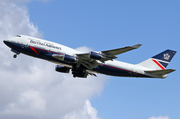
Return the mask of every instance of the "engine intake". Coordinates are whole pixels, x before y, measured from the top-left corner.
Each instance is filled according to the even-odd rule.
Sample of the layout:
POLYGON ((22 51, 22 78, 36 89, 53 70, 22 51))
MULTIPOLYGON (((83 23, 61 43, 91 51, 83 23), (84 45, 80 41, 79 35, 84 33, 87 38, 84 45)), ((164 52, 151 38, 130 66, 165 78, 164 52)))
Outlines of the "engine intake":
POLYGON ((71 69, 63 66, 57 65, 55 69, 57 72, 65 73, 69 73, 70 70, 71 69))
POLYGON ((103 56, 99 53, 91 51, 89 54, 89 57, 93 59, 100 60, 102 57, 103 56))
POLYGON ((64 57, 64 61, 75 63, 74 62, 78 60, 73 56, 65 54, 64 57))
POLYGON ((60 60, 73 63, 77 61, 76 57, 75 57, 71 55, 65 54, 61 54, 63 55, 54 55, 52 56, 60 60))

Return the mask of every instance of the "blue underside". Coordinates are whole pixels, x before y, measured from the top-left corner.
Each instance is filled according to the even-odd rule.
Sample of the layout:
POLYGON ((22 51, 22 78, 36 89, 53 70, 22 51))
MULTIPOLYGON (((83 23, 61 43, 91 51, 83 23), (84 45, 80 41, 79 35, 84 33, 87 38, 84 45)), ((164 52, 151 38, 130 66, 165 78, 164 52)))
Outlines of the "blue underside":
MULTIPOLYGON (((17 43, 7 42, 6 40, 5 44, 11 48, 17 51, 25 54, 31 56, 46 60, 55 62, 64 64, 71 65, 71 66, 75 63, 71 63, 60 60, 57 59, 52 57, 52 54, 60 54, 55 52, 54 52, 34 47, 33 47, 38 53, 38 54, 33 51, 29 46, 17 43)), ((92 70, 97 72, 100 73, 113 76, 132 77, 150 77, 148 76, 136 73, 126 70, 115 67, 110 66, 108 65, 102 64, 98 66, 97 67, 92 69, 92 70)))

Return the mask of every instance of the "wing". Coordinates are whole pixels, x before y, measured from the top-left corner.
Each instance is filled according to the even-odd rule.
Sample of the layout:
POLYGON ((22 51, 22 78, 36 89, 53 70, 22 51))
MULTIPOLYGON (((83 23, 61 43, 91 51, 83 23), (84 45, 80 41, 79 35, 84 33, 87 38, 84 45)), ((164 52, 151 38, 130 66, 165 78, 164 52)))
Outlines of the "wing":
POLYGON ((128 51, 139 48, 142 44, 136 44, 138 45, 123 47, 124 48, 120 48, 109 50, 98 52, 93 52, 81 54, 77 54, 77 55, 80 59, 84 59, 89 60, 94 58, 95 59, 101 60, 99 61, 103 62, 109 60, 111 60, 117 58, 115 55, 121 54, 128 51), (95 55, 93 56, 91 58, 91 55, 95 55))
POLYGON ((119 48, 111 50, 101 51, 103 54, 110 55, 116 55, 121 54, 128 51, 139 48, 142 44, 136 44, 138 45, 124 47, 123 48, 119 48))
POLYGON ((106 61, 108 60, 112 60, 118 57, 114 56, 131 50, 139 48, 142 45, 140 44, 136 44, 138 45, 130 46, 129 46, 121 48, 110 50, 109 50, 98 52, 91 51, 90 53, 84 53, 71 55, 67 54, 55 54, 51 53, 46 55, 49 55, 59 60, 64 60, 64 61, 76 63, 76 65, 77 69, 80 65, 82 65, 88 69, 91 69, 96 67, 101 64, 101 63, 106 61))
POLYGON ((136 44, 138 45, 123 47, 124 48, 119 48, 111 50, 109 50, 98 52, 91 51, 90 53, 76 54, 78 58, 78 61, 87 68, 90 69, 91 69, 99 65, 101 63, 98 61, 104 62, 108 60, 112 60, 118 57, 114 56, 131 50, 139 48, 142 44, 136 44))

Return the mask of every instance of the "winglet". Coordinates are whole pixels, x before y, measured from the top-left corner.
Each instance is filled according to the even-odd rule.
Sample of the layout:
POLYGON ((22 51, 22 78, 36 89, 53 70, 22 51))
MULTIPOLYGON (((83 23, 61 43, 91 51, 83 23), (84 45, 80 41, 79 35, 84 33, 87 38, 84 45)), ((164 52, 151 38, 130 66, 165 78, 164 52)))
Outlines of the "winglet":
POLYGON ((142 46, 142 44, 138 44, 130 47, 135 48, 140 48, 138 47, 142 46))

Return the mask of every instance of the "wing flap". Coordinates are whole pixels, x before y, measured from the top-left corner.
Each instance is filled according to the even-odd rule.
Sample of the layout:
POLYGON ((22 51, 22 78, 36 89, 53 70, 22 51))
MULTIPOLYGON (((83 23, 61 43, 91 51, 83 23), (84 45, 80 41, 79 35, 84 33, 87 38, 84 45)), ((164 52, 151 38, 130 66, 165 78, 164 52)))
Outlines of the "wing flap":
POLYGON ((146 71, 144 72, 156 75, 163 75, 168 74, 176 70, 172 69, 166 69, 164 70, 158 70, 146 71))

